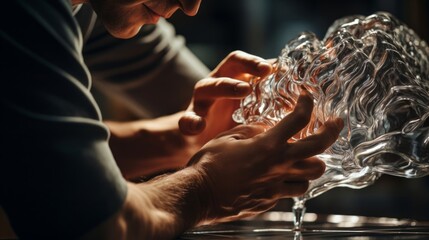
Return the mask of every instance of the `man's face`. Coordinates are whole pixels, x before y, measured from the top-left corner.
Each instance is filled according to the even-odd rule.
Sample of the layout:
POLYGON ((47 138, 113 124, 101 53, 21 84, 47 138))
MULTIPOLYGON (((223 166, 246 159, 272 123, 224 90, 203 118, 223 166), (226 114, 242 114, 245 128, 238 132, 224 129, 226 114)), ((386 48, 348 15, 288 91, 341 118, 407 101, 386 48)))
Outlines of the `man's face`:
POLYGON ((194 16, 197 12, 200 6, 201 0, 89 0, 89 1, 109 32, 114 36, 120 38, 129 38, 135 36, 144 24, 156 24, 160 17, 167 18, 171 17, 180 8, 187 16, 194 16))

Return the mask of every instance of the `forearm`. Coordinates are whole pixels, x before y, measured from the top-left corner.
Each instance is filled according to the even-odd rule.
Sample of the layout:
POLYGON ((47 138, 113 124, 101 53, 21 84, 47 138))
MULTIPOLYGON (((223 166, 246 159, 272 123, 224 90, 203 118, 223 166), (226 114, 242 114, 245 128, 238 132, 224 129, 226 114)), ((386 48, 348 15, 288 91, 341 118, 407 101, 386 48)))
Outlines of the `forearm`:
POLYGON ((145 175, 152 175, 167 170, 183 168, 189 159, 198 148, 193 144, 192 138, 183 136, 179 131, 177 122, 182 113, 178 113, 161 118, 131 122, 105 122, 111 132, 109 143, 118 165, 124 176, 128 179, 145 175))
POLYGON ((196 225, 204 219, 207 215, 208 201, 206 192, 207 190, 203 179, 201 173, 192 167, 189 167, 173 174, 165 175, 159 177, 153 180, 148 183, 135 185, 140 190, 146 201, 152 203, 154 208, 152 209, 154 214, 150 217, 154 220, 152 227, 153 233, 153 238, 157 240, 157 236, 165 236, 159 239, 168 239, 176 236, 186 230, 196 225))
POLYGON ((173 114, 151 119, 146 119, 134 121, 130 121, 125 124, 122 122, 106 120, 104 122, 109 128, 111 132, 111 138, 118 138, 127 137, 131 135, 136 134, 143 131, 148 131, 156 133, 160 133, 165 132, 163 133, 173 132, 178 130, 178 121, 183 114, 183 112, 180 112, 173 114))
POLYGON ((198 171, 193 168, 187 168, 173 174, 161 176, 146 183, 136 184, 128 183, 128 194, 125 202, 122 208, 116 214, 84 236, 82 239, 112 239, 116 240, 121 239, 173 239, 188 229, 194 226, 203 220, 208 206, 207 199, 201 199, 201 196, 207 196, 202 177, 198 171))

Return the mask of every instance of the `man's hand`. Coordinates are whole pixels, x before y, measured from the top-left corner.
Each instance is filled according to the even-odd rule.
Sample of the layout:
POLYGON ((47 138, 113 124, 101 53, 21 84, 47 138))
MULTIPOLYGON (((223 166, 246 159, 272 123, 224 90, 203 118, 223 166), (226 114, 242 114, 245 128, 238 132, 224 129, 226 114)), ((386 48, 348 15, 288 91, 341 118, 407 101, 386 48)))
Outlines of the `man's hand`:
POLYGON ((105 121, 111 132, 110 144, 112 151, 123 174, 128 180, 137 177, 157 174, 161 172, 178 169, 184 167, 192 155, 197 151, 208 141, 220 133, 237 125, 232 119, 232 114, 238 107, 241 99, 248 95, 251 91, 251 87, 248 82, 253 78, 263 78, 272 72, 271 64, 264 59, 238 51, 232 53, 220 63, 218 67, 206 78, 201 80, 196 84, 192 102, 185 113, 181 112, 155 119, 126 122, 105 121))
POLYGON ((186 112, 179 122, 180 129, 184 134, 191 135, 201 134, 198 137, 200 143, 204 143, 216 136, 216 135, 237 125, 232 119, 232 114, 239 106, 240 100, 249 94, 252 90, 249 81, 253 78, 263 78, 269 75, 272 71, 272 66, 267 60, 239 51, 235 51, 228 55, 211 73, 209 77, 198 82, 195 87, 192 101, 186 112))
POLYGON ((309 181, 318 178, 323 174, 325 166, 323 162, 314 156, 321 153, 336 141, 344 123, 339 119, 328 121, 314 134, 296 141, 287 141, 309 124, 313 107, 313 101, 307 92, 303 91, 293 112, 288 115, 275 126, 268 130, 263 125, 242 125, 225 132, 209 142, 193 157, 190 164, 201 171, 205 177, 208 191, 209 210, 206 221, 227 221, 252 215, 268 210, 276 204, 278 199, 302 195, 307 190, 309 181))

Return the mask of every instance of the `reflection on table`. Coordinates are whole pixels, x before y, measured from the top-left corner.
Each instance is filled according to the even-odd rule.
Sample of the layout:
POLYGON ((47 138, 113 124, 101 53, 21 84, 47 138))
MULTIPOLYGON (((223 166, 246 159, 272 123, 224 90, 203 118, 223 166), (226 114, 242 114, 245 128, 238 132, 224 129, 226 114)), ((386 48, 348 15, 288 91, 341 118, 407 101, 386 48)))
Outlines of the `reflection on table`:
POLYGON ((378 217, 353 216, 349 215, 323 215, 312 213, 307 213, 304 217, 304 225, 300 232, 293 229, 293 214, 289 212, 282 212, 272 211, 260 215, 256 217, 233 222, 214 225, 202 226, 191 230, 182 235, 179 239, 183 240, 200 239, 285 239, 300 240, 323 239, 351 240, 362 239, 368 240, 387 239, 429 239, 429 222, 421 222, 410 219, 402 219, 378 217))

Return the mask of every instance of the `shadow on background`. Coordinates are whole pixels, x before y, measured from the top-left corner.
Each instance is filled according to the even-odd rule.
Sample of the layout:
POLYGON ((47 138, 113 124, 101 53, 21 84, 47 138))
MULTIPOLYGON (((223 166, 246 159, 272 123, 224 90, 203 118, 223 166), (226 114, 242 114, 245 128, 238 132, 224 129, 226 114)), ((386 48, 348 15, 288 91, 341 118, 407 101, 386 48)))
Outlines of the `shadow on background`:
MULTIPOLYGON (((203 0, 200 12, 194 17, 188 17, 178 12, 170 21, 176 26, 177 33, 185 36, 189 47, 208 67, 213 68, 230 52, 239 49, 266 58, 276 58, 286 43, 303 31, 310 31, 316 33, 322 39, 328 27, 337 19, 352 14, 369 15, 377 11, 386 11, 391 13, 411 27, 422 38, 428 41, 429 35, 428 0, 363 0, 355 1, 333 0, 320 1, 302 0, 203 0)), ((336 188, 325 193, 318 197, 307 202, 307 211, 312 212, 330 214, 349 214, 404 218, 413 218, 417 220, 429 220, 429 177, 417 179, 407 179, 389 176, 383 176, 373 185, 363 189, 357 190, 346 188, 336 188)), ((279 203, 275 210, 291 210, 292 200, 288 199, 279 203)))

